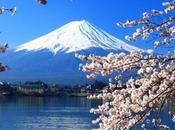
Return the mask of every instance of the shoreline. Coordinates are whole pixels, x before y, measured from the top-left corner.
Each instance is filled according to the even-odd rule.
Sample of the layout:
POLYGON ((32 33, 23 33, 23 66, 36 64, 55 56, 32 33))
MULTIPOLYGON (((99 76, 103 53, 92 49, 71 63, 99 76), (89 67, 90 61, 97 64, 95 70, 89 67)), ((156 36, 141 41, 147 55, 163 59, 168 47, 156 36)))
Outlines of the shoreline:
POLYGON ((0 93, 0 97, 4 97, 17 96, 24 96, 39 97, 58 97, 62 96, 77 97, 86 97, 92 94, 96 94, 94 93, 63 93, 55 94, 51 94, 43 93, 45 94, 31 93, 22 93, 16 92, 18 93, 0 93))

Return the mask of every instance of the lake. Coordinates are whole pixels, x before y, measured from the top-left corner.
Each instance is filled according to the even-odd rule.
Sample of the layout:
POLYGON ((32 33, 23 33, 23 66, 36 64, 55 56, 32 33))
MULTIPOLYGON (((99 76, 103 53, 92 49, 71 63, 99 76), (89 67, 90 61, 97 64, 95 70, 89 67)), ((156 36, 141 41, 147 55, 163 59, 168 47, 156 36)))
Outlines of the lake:
MULTIPOLYGON (((21 96, 17 97, 12 97, 0 98, 0 130, 89 130, 94 129, 99 127, 90 122, 98 116, 89 113, 90 108, 93 107, 97 107, 97 106, 100 102, 96 100, 91 101, 84 97, 34 97, 21 96)), ((170 126, 171 130, 175 130, 175 125, 171 120, 167 110, 163 110, 162 114, 161 115, 163 124, 167 124, 170 126)), ((141 129, 140 125, 138 125, 132 130, 144 130, 142 129, 141 129)), ((152 113, 150 119, 155 114, 153 113, 152 113)), ((148 124, 147 129, 151 129, 148 124)), ((155 129, 153 130, 159 130, 157 129, 153 128, 155 129)))
POLYGON ((90 108, 98 105, 99 101, 91 101, 87 99, 84 97, 29 97, 25 96, 23 97, 15 97, 1 98, 0 103, 0 130, 89 130, 97 127, 91 123, 92 120, 96 118, 96 116, 92 114, 89 113, 90 108))

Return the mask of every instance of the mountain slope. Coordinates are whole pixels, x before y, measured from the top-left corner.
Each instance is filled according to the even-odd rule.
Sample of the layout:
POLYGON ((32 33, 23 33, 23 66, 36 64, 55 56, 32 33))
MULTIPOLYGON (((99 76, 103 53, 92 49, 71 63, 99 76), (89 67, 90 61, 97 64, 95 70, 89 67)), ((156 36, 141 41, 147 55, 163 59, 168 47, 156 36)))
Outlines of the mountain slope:
POLYGON ((21 45, 17 47, 16 52, 24 50, 29 51, 36 51, 44 49, 48 49, 54 53, 61 52, 63 52, 68 53, 87 49, 95 47, 96 48, 101 48, 105 50, 107 49, 120 50, 124 50, 129 52, 138 50, 140 49, 129 45, 122 41, 114 37, 95 26, 84 20, 82 21, 75 21, 71 22, 60 28, 54 31, 36 39, 29 42, 21 45))
POLYGON ((84 53, 86 54, 93 53, 100 55, 105 55, 112 51, 115 53, 124 52, 139 51, 143 51, 136 47, 129 45, 122 41, 114 37, 88 22, 83 20, 84 21, 77 21, 71 22, 60 28, 52 32, 31 41, 21 45, 10 51, 0 56, 0 60, 4 63, 10 66, 11 70, 0 74, 0 79, 7 81, 17 81, 38 80, 42 80, 46 82, 54 83, 71 85, 72 84, 79 84, 89 82, 86 78, 86 74, 78 70, 78 65, 82 62, 74 56, 75 52, 84 53))

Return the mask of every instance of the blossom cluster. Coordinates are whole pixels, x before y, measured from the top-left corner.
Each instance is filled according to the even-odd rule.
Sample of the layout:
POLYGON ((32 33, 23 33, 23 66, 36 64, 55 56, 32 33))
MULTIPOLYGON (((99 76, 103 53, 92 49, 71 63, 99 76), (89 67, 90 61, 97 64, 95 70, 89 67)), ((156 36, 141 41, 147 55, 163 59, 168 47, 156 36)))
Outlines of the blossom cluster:
POLYGON ((141 68, 146 68, 146 72, 150 72, 151 68, 156 67, 158 63, 162 60, 168 59, 172 56, 167 55, 169 56, 162 57, 158 55, 156 56, 151 55, 153 54, 147 54, 143 52, 132 52, 129 54, 123 53, 115 54, 111 52, 107 56, 103 56, 91 55, 88 56, 76 54, 75 56, 78 58, 87 62, 85 65, 80 65, 80 68, 85 72, 90 72, 90 74, 86 76, 89 78, 95 78, 99 75, 105 76, 111 74, 115 71, 122 72, 133 69, 140 69, 138 72, 140 74, 145 73, 141 68))
POLYGON ((123 22, 118 22, 117 25, 121 27, 130 27, 137 26, 140 28, 137 28, 135 32, 130 36, 125 36, 125 40, 126 39, 130 41, 135 41, 139 38, 141 38, 144 40, 148 39, 150 36, 154 35, 158 36, 157 40, 155 42, 155 47, 159 47, 157 46, 173 43, 175 40, 175 19, 174 15, 172 15, 175 11, 175 1, 173 0, 168 1, 170 2, 163 2, 162 5, 166 8, 163 10, 157 10, 153 9, 150 13, 146 12, 143 13, 143 17, 141 19, 137 20, 127 20, 126 22, 122 23, 123 22))
MULTIPOLYGON (((79 58, 88 62, 88 63, 82 66, 83 71, 91 73, 88 77, 94 78, 99 74, 104 76, 112 73, 115 71, 119 71, 123 72, 132 69, 138 69, 138 74, 139 78, 131 78, 126 82, 125 86, 122 90, 123 85, 121 76, 116 76, 116 82, 112 83, 110 78, 109 87, 103 90, 103 93, 96 95, 92 95, 88 98, 94 98, 101 99, 105 102, 96 109, 91 109, 91 113, 92 112, 96 114, 100 114, 99 118, 92 122, 99 123, 100 130, 129 130, 137 124, 144 121, 148 117, 152 111, 159 109, 159 110, 164 106, 162 106, 171 96, 175 91, 175 56, 169 56, 171 55, 163 56, 158 56, 148 55, 137 52, 133 52, 129 54, 122 53, 118 54, 109 53, 111 54, 102 57, 93 55, 88 56, 80 55, 75 55, 79 58)), ((161 123, 161 121, 158 122, 159 118, 156 118, 149 122, 153 125, 162 129, 167 128, 169 127, 161 123)), ((147 126, 142 125, 143 128, 147 126)))
POLYGON ((46 5, 47 4, 47 0, 37 0, 39 4, 46 5))
MULTIPOLYGON (((0 14, 3 14, 7 11, 11 12, 11 14, 13 17, 16 13, 16 7, 10 8, 8 8, 0 7, 0 14)), ((38 3, 42 5, 46 5, 47 4, 47 0, 37 0, 38 3)))
POLYGON ((6 13, 4 12, 6 11, 10 11, 12 16, 16 14, 16 7, 10 8, 10 9, 2 7, 0 9, 0 14, 6 13))
MULTIPOLYGON (((0 72, 4 72, 3 71, 9 70, 9 67, 5 65, 4 66, 1 62, 0 65, 0 72)), ((8 47, 8 44, 4 44, 6 45, 0 46, 0 53, 4 53, 8 47)))

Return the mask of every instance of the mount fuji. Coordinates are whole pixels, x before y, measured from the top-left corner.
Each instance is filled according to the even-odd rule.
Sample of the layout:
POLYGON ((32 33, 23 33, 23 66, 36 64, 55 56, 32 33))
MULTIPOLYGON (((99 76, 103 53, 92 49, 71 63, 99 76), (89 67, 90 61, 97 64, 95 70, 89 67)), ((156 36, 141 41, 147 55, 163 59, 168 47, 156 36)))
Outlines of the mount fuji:
POLYGON ((5 64, 9 66, 11 69, 5 72, 0 74, 0 79, 4 81, 8 81, 13 82, 22 81, 22 82, 30 80, 41 80, 47 82, 67 85, 80 84, 89 82, 86 77, 85 73, 78 70, 79 65, 82 61, 76 58, 75 57, 75 52, 86 54, 94 54, 103 55, 107 54, 112 51, 112 52, 117 53, 124 52, 128 53, 134 51, 142 51, 142 49, 132 46, 112 36, 106 32, 85 20, 80 21, 75 21, 71 22, 56 30, 45 35, 23 44, 13 49, 8 51, 0 56, 0 60, 5 64))

